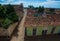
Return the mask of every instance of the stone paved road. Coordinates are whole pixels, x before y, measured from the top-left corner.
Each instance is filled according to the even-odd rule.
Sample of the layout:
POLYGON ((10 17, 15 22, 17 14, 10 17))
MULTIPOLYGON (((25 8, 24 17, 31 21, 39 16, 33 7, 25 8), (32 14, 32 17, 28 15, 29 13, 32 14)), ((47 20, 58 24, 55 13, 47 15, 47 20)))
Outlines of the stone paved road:
POLYGON ((25 29, 24 25, 25 19, 27 15, 27 11, 28 10, 24 9, 24 15, 22 20, 20 24, 19 23, 18 34, 17 32, 18 36, 19 37, 13 36, 11 40, 12 41, 24 41, 25 29))

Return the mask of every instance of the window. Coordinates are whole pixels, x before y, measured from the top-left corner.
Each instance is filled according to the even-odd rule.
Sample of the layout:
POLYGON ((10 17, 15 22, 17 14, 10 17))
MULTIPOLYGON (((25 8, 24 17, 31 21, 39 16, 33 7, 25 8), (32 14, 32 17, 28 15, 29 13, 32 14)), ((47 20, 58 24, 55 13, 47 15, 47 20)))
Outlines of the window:
POLYGON ((33 36, 36 36, 36 28, 33 28, 33 36))
POLYGON ((52 34, 53 34, 56 28, 57 27, 53 27, 51 33, 52 34))
POLYGON ((46 35, 47 33, 47 27, 44 27, 42 31, 42 35, 46 35))
POLYGON ((46 35, 47 31, 48 30, 42 30, 42 35, 46 35))
POLYGON ((27 28, 25 28, 25 36, 27 36, 27 28))

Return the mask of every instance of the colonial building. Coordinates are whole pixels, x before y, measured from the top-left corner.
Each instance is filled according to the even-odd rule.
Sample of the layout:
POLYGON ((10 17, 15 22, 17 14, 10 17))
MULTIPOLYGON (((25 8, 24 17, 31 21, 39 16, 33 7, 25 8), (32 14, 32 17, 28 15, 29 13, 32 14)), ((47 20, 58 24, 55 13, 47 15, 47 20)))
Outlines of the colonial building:
MULTIPOLYGON (((34 12, 34 10, 31 9, 27 11, 29 13, 27 13, 26 20, 25 20, 25 25, 24 26, 25 26, 25 28, 26 28, 27 32, 26 32, 29 37, 30 35, 42 35, 42 34, 56 34, 56 33, 60 33, 59 30, 60 30, 60 18, 59 17, 60 17, 60 15, 59 14, 55 14, 53 15, 53 14, 46 14, 44 13, 44 15, 40 17, 37 16, 37 17, 33 16, 35 13, 38 14, 38 13, 34 12), (47 16, 45 17, 45 16, 47 16), (33 12, 33 13, 32 12, 33 12), (35 33, 35 34, 34 34, 35 33)), ((44 11, 48 11, 49 12, 48 10, 50 9, 48 9, 44 11)))

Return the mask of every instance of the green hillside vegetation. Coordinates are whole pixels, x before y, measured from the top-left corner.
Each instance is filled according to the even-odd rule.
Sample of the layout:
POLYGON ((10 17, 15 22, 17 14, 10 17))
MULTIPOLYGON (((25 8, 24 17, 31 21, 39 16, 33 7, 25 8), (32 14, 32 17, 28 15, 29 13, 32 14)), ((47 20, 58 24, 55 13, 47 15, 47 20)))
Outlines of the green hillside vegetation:
POLYGON ((8 5, 4 7, 4 6, 0 4, 0 27, 2 27, 6 29, 7 29, 9 25, 13 23, 18 21, 18 16, 17 16, 13 6, 9 4, 8 5))

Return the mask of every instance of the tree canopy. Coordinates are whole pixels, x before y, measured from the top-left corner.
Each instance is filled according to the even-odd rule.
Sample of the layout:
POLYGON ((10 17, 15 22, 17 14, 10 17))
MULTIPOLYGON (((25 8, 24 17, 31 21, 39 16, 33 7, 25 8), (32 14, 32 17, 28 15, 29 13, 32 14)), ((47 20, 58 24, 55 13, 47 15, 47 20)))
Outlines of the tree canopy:
POLYGON ((35 7, 33 5, 29 5, 28 8, 34 9, 35 7))
POLYGON ((2 25, 2 27, 6 28, 12 23, 18 21, 18 16, 17 16, 13 6, 9 4, 5 6, 4 6, 0 4, 0 25, 2 25))
POLYGON ((50 14, 56 14, 54 11, 56 10, 53 8, 48 9, 50 10, 50 14))
POLYGON ((6 18, 6 10, 0 3, 0 19, 5 18, 6 18))
POLYGON ((43 6, 39 6, 38 9, 38 13, 43 13, 44 11, 44 7, 43 6))

